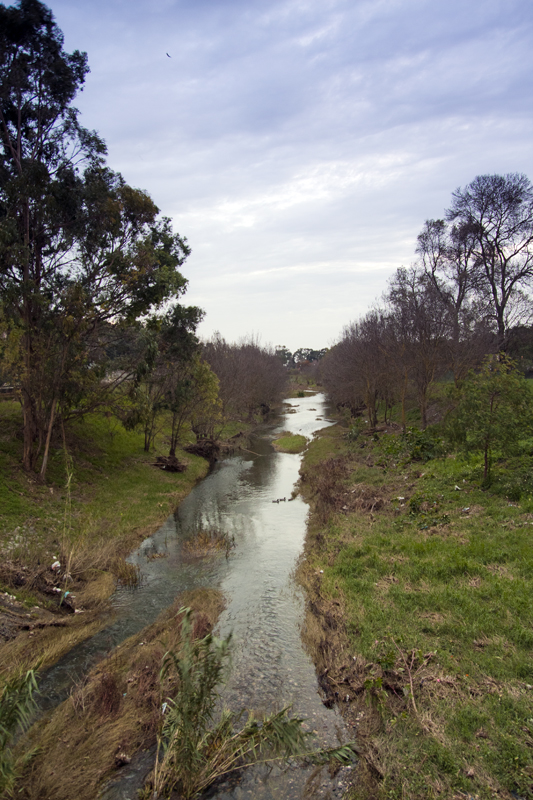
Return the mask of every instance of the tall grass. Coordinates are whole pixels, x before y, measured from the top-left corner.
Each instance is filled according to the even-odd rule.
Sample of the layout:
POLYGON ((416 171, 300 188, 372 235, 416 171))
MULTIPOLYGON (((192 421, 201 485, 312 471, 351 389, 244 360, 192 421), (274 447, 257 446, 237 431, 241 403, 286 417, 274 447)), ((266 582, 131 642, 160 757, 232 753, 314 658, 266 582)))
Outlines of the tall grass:
POLYGON ((26 673, 12 679, 4 685, 0 698, 0 795, 12 798, 18 773, 24 764, 32 754, 28 754, 22 759, 15 758, 11 749, 11 745, 16 734, 20 729, 28 726, 35 703, 33 695, 37 689, 35 673, 31 670, 26 673))
POLYGON ((350 744, 329 750, 309 750, 309 740, 314 735, 304 730, 302 719, 289 716, 290 706, 259 719, 250 711, 243 726, 235 729, 246 712, 235 714, 225 708, 215 721, 215 712, 220 699, 218 690, 229 656, 231 636, 220 641, 210 633, 203 638, 194 640, 190 609, 183 609, 180 653, 168 652, 164 655, 160 678, 162 688, 169 679, 178 678, 178 691, 174 698, 167 697, 162 704, 163 721, 158 739, 158 751, 152 782, 144 796, 148 800, 169 796, 174 791, 187 800, 196 796, 217 780, 233 772, 255 764, 295 757, 306 758, 315 763, 327 763, 331 758, 346 764, 353 759, 353 748, 350 744))

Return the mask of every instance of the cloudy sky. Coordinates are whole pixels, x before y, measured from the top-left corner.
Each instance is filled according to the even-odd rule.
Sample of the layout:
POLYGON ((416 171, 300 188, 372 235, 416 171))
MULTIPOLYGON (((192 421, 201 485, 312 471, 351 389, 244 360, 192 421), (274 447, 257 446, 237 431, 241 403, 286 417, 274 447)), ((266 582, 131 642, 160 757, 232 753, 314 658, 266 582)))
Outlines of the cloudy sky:
POLYGON ((199 333, 208 338, 216 329, 231 341, 253 332, 266 344, 319 348, 333 344, 345 324, 363 314, 384 289, 395 268, 413 262, 416 237, 426 219, 442 217, 453 190, 484 173, 524 172, 533 180, 533 4, 528 0, 294 0, 48 0, 69 49, 87 50, 92 71, 77 102, 85 126, 99 131, 109 146, 109 166, 122 172, 128 183, 147 190, 178 231, 187 236, 193 251, 183 270, 190 283, 185 302, 202 306, 207 315, 199 333))

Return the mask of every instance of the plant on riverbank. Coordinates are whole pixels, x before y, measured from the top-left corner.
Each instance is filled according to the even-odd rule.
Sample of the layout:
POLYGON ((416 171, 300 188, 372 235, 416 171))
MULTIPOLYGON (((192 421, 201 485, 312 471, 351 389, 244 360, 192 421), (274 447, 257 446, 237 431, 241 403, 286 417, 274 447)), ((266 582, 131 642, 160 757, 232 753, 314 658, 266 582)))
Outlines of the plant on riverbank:
POLYGON ((34 696, 37 686, 34 672, 31 670, 26 673, 12 679, 5 684, 0 695, 0 795, 6 795, 12 798, 16 779, 21 769, 31 756, 31 752, 23 758, 17 758, 12 754, 11 745, 16 733, 25 728, 29 723, 32 712, 35 706, 34 696))
POLYGON ((280 452, 296 454, 302 452, 307 445, 307 438, 300 434, 294 434, 288 431, 285 431, 273 441, 273 445, 276 450, 280 452))
POLYGON ((181 632, 181 646, 179 654, 170 651, 165 654, 160 675, 161 687, 169 678, 178 677, 178 692, 173 697, 162 695, 163 720, 158 741, 158 753, 152 780, 143 797, 149 799, 169 796, 174 790, 187 800, 196 796, 217 780, 242 768, 256 764, 295 757, 307 758, 315 763, 327 763, 331 758, 345 764, 353 759, 353 749, 349 744, 335 749, 308 751, 307 743, 313 735, 302 728, 303 719, 289 716, 290 706, 260 718, 250 711, 243 727, 235 730, 244 712, 236 714, 224 709, 215 722, 215 710, 220 699, 218 689, 228 659, 231 636, 220 641, 210 633, 202 639, 194 639, 191 610, 184 608, 181 632))
POLYGON ((346 469, 329 491, 338 501, 325 518, 319 505, 312 516, 307 551, 301 573, 317 615, 307 623, 310 646, 332 703, 338 695, 363 751, 350 797, 359 800, 407 797, 412 800, 442 797, 532 797, 533 782, 533 672, 531 659, 533 619, 533 548, 531 536, 533 502, 525 491, 520 502, 481 488, 483 465, 482 454, 467 463, 451 454, 424 462, 383 458, 386 443, 365 441, 360 449, 348 444, 339 430, 330 429, 310 445, 304 457, 302 490, 312 499, 326 459, 346 451, 346 469), (352 501, 367 494, 382 501, 373 505, 352 501))
POLYGON ((477 372, 470 372, 459 388, 452 391, 456 401, 456 407, 450 416, 448 427, 452 440, 460 446, 465 453, 481 452, 483 456, 483 482, 488 487, 492 480, 492 468, 495 452, 508 456, 517 452, 519 442, 531 433, 531 419, 533 412, 533 398, 527 381, 518 370, 515 363, 504 354, 500 354, 497 360, 490 357, 485 360, 481 369, 477 372))
MULTIPOLYGON (((70 697, 37 721, 17 745, 17 753, 30 748, 37 752, 16 786, 20 800, 94 800, 100 793, 104 782, 119 776, 118 770, 139 754, 155 745, 161 717, 159 674, 165 649, 179 649, 182 616, 180 610, 184 603, 193 608, 193 636, 202 638, 216 622, 224 604, 221 593, 217 590, 203 588, 184 593, 151 624, 123 642, 105 657, 71 688, 70 697)), ((177 688, 171 679, 165 688, 172 695, 177 688)))

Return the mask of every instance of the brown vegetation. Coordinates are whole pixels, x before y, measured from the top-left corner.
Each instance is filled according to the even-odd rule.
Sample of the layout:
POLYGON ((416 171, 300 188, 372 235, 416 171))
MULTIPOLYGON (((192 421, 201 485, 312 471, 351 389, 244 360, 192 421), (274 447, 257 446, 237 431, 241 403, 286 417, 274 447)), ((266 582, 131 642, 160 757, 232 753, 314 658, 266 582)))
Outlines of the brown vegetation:
POLYGON ((118 647, 111 656, 105 659, 78 685, 74 687, 69 698, 56 709, 51 716, 38 722, 20 744, 21 748, 36 746, 38 750, 20 783, 18 796, 26 800, 93 800, 103 780, 112 776, 140 750, 154 745, 161 716, 159 674, 164 651, 178 648, 182 615, 178 612, 184 604, 194 609, 194 638, 202 638, 214 625, 223 605, 220 593, 214 590, 199 590, 181 595, 172 606, 161 614, 156 622, 118 647))

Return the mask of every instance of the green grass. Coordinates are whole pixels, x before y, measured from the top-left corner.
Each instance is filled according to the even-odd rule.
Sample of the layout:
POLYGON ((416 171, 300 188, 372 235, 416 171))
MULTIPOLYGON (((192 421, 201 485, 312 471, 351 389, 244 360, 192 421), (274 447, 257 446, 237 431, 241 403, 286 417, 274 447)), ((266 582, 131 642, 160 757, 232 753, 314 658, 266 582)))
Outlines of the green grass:
POLYGON ((155 455, 168 453, 165 429, 159 434, 154 452, 144 453, 142 434, 125 430, 117 418, 91 415, 66 427, 67 459, 61 442, 55 442, 52 448, 46 486, 21 470, 20 409, 13 403, 3 402, 0 406, 0 464, 3 479, 0 483, 0 547, 3 557, 0 567, 0 585, 31 611, 32 606, 58 611, 47 592, 46 582, 52 577, 47 568, 57 557, 61 563, 61 573, 54 579, 74 595, 86 614, 69 618, 67 625, 33 630, 31 639, 24 632, 4 644, 0 652, 0 669, 5 680, 19 662, 29 669, 42 657, 48 666, 86 635, 92 633, 116 581, 132 581, 136 577, 127 568, 124 558, 142 538, 155 531, 208 469, 208 463, 200 457, 177 451, 178 458, 188 464, 185 473, 169 473, 154 467, 155 455))
POLYGON ((296 454, 304 451, 307 445, 308 441, 305 436, 298 434, 292 434, 289 432, 284 432, 273 441, 273 445, 276 450, 280 452, 296 454))
POLYGON ((360 736, 368 744, 369 762, 378 765, 383 779, 366 781, 361 773, 353 798, 419 798, 473 796, 479 798, 514 795, 533 798, 533 504, 527 493, 520 502, 507 498, 496 484, 493 491, 481 491, 481 464, 447 456, 422 463, 391 455, 390 443, 365 441, 363 447, 346 442, 340 429, 329 429, 326 440, 312 441, 304 457, 304 489, 311 498, 325 460, 334 453, 346 460, 347 471, 327 517, 312 518, 306 570, 320 577, 320 595, 343 608, 343 651, 330 673, 337 682, 351 669, 347 653, 355 655, 366 690, 363 694, 374 709, 367 727, 361 726, 360 736), (383 501, 378 510, 368 511, 373 495, 383 501), (409 675, 415 675, 413 704, 409 675), (371 498, 356 508, 359 497, 371 498))
MULTIPOLYGON (((164 432, 157 440, 155 452, 144 453, 143 438, 139 432, 126 431, 116 418, 92 415, 68 427, 67 442, 73 470, 71 486, 72 519, 70 527, 79 534, 108 526, 114 535, 149 523, 168 511, 174 501, 206 472, 206 464, 203 459, 187 454, 177 454, 189 464, 185 473, 167 473, 152 466, 158 453, 166 453, 164 432)), ((0 485, 0 535, 5 542, 18 527, 22 549, 29 539, 46 538, 52 546, 57 546, 63 533, 66 493, 66 461, 62 445, 59 441, 51 454, 46 486, 42 486, 33 478, 24 474, 20 468, 21 443, 16 433, 21 421, 17 407, 7 409, 7 402, 0 406, 0 425, 4 433, 0 442, 0 463, 5 479, 0 485)))

